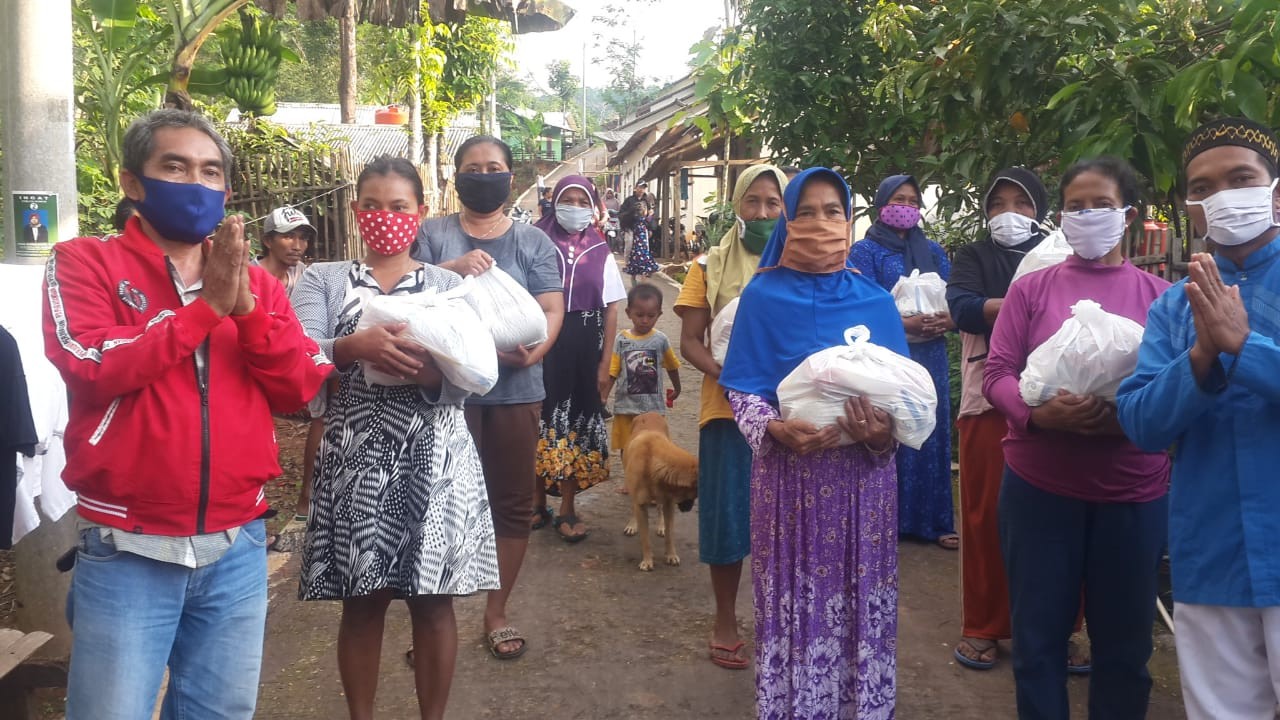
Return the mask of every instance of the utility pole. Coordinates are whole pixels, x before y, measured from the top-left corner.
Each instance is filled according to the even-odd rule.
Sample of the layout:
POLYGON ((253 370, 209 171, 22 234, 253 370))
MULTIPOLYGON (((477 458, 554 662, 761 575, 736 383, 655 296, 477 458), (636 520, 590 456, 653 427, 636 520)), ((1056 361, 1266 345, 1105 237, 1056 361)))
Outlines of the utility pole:
MULTIPOLYGON (((49 249, 18 235, 33 214, 47 227, 47 245, 78 235, 76 169, 74 150, 74 95, 71 3, 45 0, 14 0, 6 5, 6 22, 0 24, 2 103, 4 163, 4 259, 7 264, 43 264, 49 249)), ((56 636, 43 651, 55 655, 69 653, 71 635, 63 614, 70 575, 56 571, 54 561, 75 543, 75 512, 71 512, 55 523, 45 518, 39 527, 16 544, 14 552, 18 585, 18 623, 25 630, 43 630, 56 636)), ((39 313, 38 304, 28 312, 39 313)))
POLYGON ((583 58, 581 82, 582 86, 582 124, 581 131, 583 140, 589 147, 590 143, 590 137, 588 133, 587 120, 587 46, 585 42, 583 44, 583 58))

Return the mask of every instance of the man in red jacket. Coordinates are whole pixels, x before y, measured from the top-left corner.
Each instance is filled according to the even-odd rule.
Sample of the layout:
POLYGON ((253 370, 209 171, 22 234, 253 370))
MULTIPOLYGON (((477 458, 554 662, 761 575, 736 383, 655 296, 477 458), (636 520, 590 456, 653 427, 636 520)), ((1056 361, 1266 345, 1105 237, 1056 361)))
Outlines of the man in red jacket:
POLYGON ((136 210, 119 236, 79 238, 56 245, 47 264, 44 316, 46 354, 62 374, 70 393, 70 416, 65 435, 68 462, 63 479, 77 494, 82 531, 67 611, 74 633, 66 713, 68 720, 132 720, 150 715, 166 666, 171 672, 162 717, 251 718, 255 708, 267 600, 263 484, 280 473, 271 414, 296 410, 314 396, 333 366, 304 334, 280 284, 251 262, 241 218, 223 218, 232 161, 230 148, 204 117, 186 111, 158 110, 135 121, 125 135, 120 183, 136 210))

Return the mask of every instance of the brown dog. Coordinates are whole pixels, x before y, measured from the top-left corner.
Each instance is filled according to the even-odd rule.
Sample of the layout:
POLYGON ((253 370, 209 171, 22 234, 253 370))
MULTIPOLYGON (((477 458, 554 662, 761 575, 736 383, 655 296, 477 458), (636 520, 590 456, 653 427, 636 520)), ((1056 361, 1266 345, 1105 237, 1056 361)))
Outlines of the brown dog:
POLYGON ((624 481, 632 500, 634 518, 623 531, 628 535, 640 534, 642 557, 639 567, 642 571, 651 571, 654 565, 648 527, 648 506, 651 501, 661 505, 663 520, 657 534, 665 539, 665 562, 670 565, 679 565, 680 560, 674 549, 674 516, 677 505, 682 512, 690 511, 697 494, 698 461, 696 457, 670 441, 666 421, 659 413, 645 413, 634 418, 631 436, 623 455, 624 481))

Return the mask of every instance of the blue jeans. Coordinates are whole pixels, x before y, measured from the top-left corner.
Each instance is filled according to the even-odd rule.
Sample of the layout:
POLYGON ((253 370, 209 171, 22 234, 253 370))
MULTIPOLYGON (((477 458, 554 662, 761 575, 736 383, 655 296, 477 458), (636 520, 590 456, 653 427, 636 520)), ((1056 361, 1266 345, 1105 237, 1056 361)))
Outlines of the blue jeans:
POLYGON ((1151 655, 1159 557, 1167 536, 1168 495, 1144 503, 1096 503, 1074 499, 1037 489, 1006 467, 998 503, 999 530, 1009 585, 1017 707, 1019 720, 1066 720, 1069 716, 1066 664, 1068 638, 1079 610, 1083 585, 1084 609, 1092 656, 1088 706, 1090 720, 1140 720, 1145 717, 1152 682, 1146 665, 1151 655))
POLYGON ((66 709, 67 720, 145 720, 151 717, 166 665, 171 673, 160 716, 166 720, 193 718, 248 719, 253 717, 257 696, 267 602, 266 542, 264 521, 258 519, 243 526, 231 548, 216 563, 193 569, 117 551, 113 543, 103 542, 97 529, 83 531, 68 601, 68 620, 74 630, 66 709))

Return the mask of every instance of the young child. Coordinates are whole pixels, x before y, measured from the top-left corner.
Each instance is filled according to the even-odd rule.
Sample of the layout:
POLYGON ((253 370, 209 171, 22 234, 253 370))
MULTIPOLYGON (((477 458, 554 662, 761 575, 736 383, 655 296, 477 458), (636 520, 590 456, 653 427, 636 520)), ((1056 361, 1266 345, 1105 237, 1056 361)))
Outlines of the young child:
POLYGON ((680 393, 679 361, 666 335, 653 328, 662 313, 662 293, 653 284, 641 283, 628 292, 626 313, 633 326, 632 331, 623 330, 616 337, 610 367, 610 379, 602 394, 603 401, 617 384, 614 406, 611 447, 621 455, 629 441, 634 417, 645 412, 665 413, 665 404, 672 403, 680 393), (659 366, 666 369, 672 385, 665 403, 659 366))

